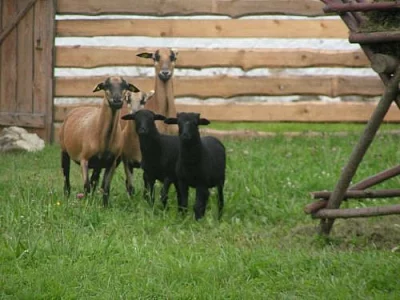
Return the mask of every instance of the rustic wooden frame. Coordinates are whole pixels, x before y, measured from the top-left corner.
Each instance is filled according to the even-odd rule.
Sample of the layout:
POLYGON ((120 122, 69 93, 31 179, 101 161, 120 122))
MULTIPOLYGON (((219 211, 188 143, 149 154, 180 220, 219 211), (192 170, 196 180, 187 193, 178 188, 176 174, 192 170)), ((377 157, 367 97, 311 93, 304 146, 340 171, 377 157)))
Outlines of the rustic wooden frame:
MULTIPOLYGON (((344 167, 333 191, 321 198, 328 198, 328 201, 320 200, 309 205, 304 208, 306 213, 311 213, 313 217, 321 219, 320 228, 320 232, 323 236, 329 234, 336 218, 367 217, 372 216, 394 214, 400 214, 400 205, 394 205, 390 207, 374 207, 359 209, 339 209, 342 201, 354 194, 364 198, 371 198, 378 197, 384 194, 388 197, 394 196, 398 196, 397 191, 388 196, 387 191, 365 192, 359 191, 400 174, 400 169, 398 166, 376 175, 354 186, 349 188, 350 183, 356 171, 373 140, 380 126, 392 103, 395 102, 399 108, 400 101, 399 96, 400 68, 398 58, 386 56, 382 57, 372 51, 367 43, 386 42, 389 36, 393 41, 398 39, 392 35, 384 33, 375 35, 375 40, 362 39, 354 41, 350 38, 350 42, 363 42, 362 47, 369 59, 375 63, 374 69, 378 71, 381 78, 385 85, 385 91, 379 103, 366 126, 364 131, 352 152, 347 163, 344 167), (376 64, 377 60, 385 66, 382 67, 376 64)), ((356 11, 369 10, 383 10, 398 9, 397 5, 393 7, 384 3, 373 5, 360 0, 358 4, 349 3, 345 3, 341 0, 320 0, 326 4, 325 11, 341 11, 340 15, 345 24, 350 28, 350 36, 356 31, 362 18, 356 11)), ((317 195, 324 195, 318 192, 317 195)))

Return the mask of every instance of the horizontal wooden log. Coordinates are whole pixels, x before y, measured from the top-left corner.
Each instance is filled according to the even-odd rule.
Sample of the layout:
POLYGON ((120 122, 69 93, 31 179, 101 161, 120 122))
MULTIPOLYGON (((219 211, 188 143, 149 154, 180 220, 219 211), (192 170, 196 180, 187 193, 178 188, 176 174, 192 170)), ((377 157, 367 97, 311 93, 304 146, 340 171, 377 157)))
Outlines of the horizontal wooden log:
POLYGON ((350 33, 349 38, 350 43, 371 44, 375 43, 396 42, 400 41, 400 31, 388 31, 384 32, 361 32, 363 33, 352 32, 350 33))
POLYGON ((18 113, 3 112, 0 112, 0 125, 3 126, 17 126, 35 128, 44 128, 45 126, 45 115, 43 114, 18 113))
MULTIPOLYGON (((278 122, 282 121, 305 122, 367 122, 376 106, 376 104, 370 103, 332 103, 310 102, 299 102, 295 103, 259 103, 251 104, 239 103, 217 104, 188 104, 176 103, 177 112, 198 112, 203 116, 213 121, 231 121, 278 122)), ((74 105, 56 105, 54 111, 54 122, 62 122, 69 111, 74 108, 86 104, 74 105)), ((397 107, 393 105, 386 116, 385 121, 390 122, 400 122, 400 115, 397 107)))
MULTIPOLYGON (((372 198, 382 198, 399 197, 400 195, 400 189, 390 189, 388 190, 350 190, 346 191, 344 195, 344 199, 349 199, 351 198, 355 199, 372 198)), ((316 192, 312 192, 311 194, 314 199, 327 199, 331 196, 332 192, 328 191, 320 191, 316 192)))
POLYGON ((365 3, 331 3, 327 5, 323 8, 324 12, 330 13, 331 12, 337 12, 335 13, 344 12, 351 12, 360 11, 364 12, 371 11, 387 11, 391 10, 400 9, 400 3, 396 3, 392 1, 391 2, 387 1, 387 2, 365 3))
POLYGON ((321 209, 311 216, 315 218, 331 219, 342 218, 351 218, 366 217, 379 216, 396 214, 400 214, 400 203, 399 205, 383 206, 370 207, 364 208, 332 209, 321 209))
POLYGON ((316 212, 321 209, 326 207, 328 201, 326 200, 319 200, 305 206, 304 209, 303 209, 306 214, 311 214, 316 212))
POLYGON ((176 15, 180 16, 193 15, 203 15, 207 14, 218 15, 225 15, 233 17, 238 17, 248 15, 271 14, 282 14, 311 16, 324 15, 322 10, 323 4, 318 0, 304 0, 300 1, 294 0, 270 0, 266 1, 254 0, 204 0, 200 1, 192 0, 148 0, 144 1, 116 0, 111 1, 105 0, 90 0, 86 1, 76 0, 57 0, 57 14, 79 14, 90 15, 113 14, 124 14, 147 15, 163 16, 176 15))
MULTIPOLYGON (((364 53, 360 50, 329 50, 307 49, 208 49, 199 48, 194 49, 176 49, 179 54, 176 66, 180 68, 199 68, 222 67, 237 67, 247 70, 254 68, 288 68, 311 67, 366 67, 370 65, 368 60, 364 53)), ((153 66, 153 61, 137 57, 135 54, 142 52, 154 52, 157 48, 134 48, 79 46, 58 46, 56 49, 56 56, 55 67, 64 67, 91 68, 109 66, 153 66)))
POLYGON ((197 20, 191 19, 104 19, 100 20, 57 20, 56 27, 57 36, 62 37, 82 37, 105 36, 136 36, 159 37, 197 37, 220 38, 328 38, 348 38, 348 29, 340 20, 300 19, 238 19, 240 20, 228 19, 221 20, 213 19, 201 19, 197 20))
MULTIPOLYGON (((325 75, 321 76, 287 75, 276 75, 272 76, 241 77, 233 76, 210 76, 194 77, 190 76, 174 78, 175 97, 191 96, 201 98, 217 97, 228 98, 236 96, 251 95, 322 95, 333 97, 349 95, 377 96, 382 94, 383 90, 383 84, 376 76, 333 76, 325 75)), ((55 97, 92 97, 97 95, 92 92, 94 86, 105 79, 103 77, 95 76, 97 77, 57 77, 55 80, 55 97)), ((154 79, 150 77, 126 77, 126 79, 136 85, 143 90, 149 90, 154 89, 154 79)))

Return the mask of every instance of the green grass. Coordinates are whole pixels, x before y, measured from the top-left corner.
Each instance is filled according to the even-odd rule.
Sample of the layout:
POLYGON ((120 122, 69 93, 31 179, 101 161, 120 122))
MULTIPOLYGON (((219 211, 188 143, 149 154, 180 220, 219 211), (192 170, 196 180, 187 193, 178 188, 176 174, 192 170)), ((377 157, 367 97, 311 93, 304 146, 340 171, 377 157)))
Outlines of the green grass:
MULTIPOLYGON (((273 138, 241 141, 225 140, 228 158, 225 192, 226 204, 221 222, 216 221, 216 197, 213 191, 205 218, 199 222, 194 222, 192 210, 185 219, 177 214, 174 190, 170 192, 169 210, 163 211, 158 200, 153 209, 142 198, 141 171, 136 172, 137 191, 133 200, 125 195, 123 169, 119 167, 112 183, 111 209, 102 208, 100 194, 80 200, 73 196, 69 200, 63 198, 59 151, 58 146, 48 146, 40 153, 0 154, 0 237, 0 299, 294 299, 398 299, 400 294, 400 251, 400 218, 396 216, 336 221, 330 240, 319 238, 315 233, 318 222, 303 213, 303 207, 311 201, 308 192, 332 188, 358 137, 352 134, 345 137, 336 137, 329 134, 319 138, 278 136, 273 138)), ((356 175, 355 181, 397 164, 400 159, 399 137, 395 135, 379 135, 374 143, 356 175)), ((72 165, 72 195, 83 190, 78 166, 72 165)), ((342 205, 348 207, 396 203, 396 199, 360 202, 355 200, 342 205)), ((399 187, 399 179, 395 178, 381 185, 386 188, 399 187)), ((193 192, 189 203, 193 204, 193 192)))
MULTIPOLYGON (((304 123, 282 122, 210 122, 212 123, 207 127, 219 130, 249 130, 267 132, 274 132, 278 133, 289 132, 347 132, 357 133, 362 132, 366 125, 362 123, 304 123)), ((399 124, 389 123, 383 123, 380 129, 381 131, 394 130, 399 130, 399 124)))

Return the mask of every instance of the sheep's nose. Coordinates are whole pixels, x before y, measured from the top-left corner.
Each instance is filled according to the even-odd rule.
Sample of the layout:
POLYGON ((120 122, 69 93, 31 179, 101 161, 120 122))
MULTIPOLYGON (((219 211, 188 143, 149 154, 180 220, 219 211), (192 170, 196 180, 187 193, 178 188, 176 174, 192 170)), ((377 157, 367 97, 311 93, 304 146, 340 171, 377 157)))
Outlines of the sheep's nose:
POLYGON ((169 80, 171 76, 171 72, 168 70, 163 70, 159 72, 159 78, 164 81, 165 81, 169 80))
POLYGON ((186 132, 185 132, 183 133, 182 134, 182 138, 186 140, 190 138, 190 134, 186 132))
POLYGON ((146 133, 146 129, 143 127, 139 127, 138 132, 140 134, 145 134, 146 133))

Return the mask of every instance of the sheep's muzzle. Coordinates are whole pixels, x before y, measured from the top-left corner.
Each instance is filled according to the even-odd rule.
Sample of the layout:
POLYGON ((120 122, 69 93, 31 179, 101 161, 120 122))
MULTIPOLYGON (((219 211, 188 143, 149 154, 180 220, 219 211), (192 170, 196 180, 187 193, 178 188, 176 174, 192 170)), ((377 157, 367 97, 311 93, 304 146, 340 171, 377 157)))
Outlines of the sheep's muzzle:
POLYGON ((158 75, 159 79, 163 81, 163 82, 167 82, 172 76, 172 72, 168 70, 163 70, 158 73, 158 75))

